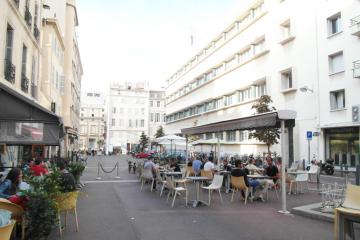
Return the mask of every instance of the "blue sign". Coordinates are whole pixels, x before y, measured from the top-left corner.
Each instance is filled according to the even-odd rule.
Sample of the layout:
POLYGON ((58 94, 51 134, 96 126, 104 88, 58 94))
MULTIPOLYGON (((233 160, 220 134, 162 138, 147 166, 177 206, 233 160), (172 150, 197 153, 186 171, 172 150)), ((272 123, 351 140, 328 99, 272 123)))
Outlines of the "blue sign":
POLYGON ((313 137, 312 131, 307 131, 307 138, 308 140, 312 140, 312 135, 313 137))

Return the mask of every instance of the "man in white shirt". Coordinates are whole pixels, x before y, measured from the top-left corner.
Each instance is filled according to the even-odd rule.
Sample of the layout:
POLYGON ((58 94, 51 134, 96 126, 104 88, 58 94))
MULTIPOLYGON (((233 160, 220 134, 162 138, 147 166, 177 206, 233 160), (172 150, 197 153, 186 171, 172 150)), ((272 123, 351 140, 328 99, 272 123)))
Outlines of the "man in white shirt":
POLYGON ((207 156, 205 160, 206 160, 204 167, 204 171, 210 171, 214 172, 215 170, 215 166, 213 162, 212 163, 213 158, 211 157, 207 158, 207 156))

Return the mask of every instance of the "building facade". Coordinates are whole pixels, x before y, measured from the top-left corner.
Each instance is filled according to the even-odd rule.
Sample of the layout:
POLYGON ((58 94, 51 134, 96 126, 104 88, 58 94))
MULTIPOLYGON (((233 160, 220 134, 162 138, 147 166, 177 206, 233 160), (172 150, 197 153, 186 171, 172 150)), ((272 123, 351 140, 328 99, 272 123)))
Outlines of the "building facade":
POLYGON ((161 125, 164 129, 165 127, 166 116, 165 105, 165 91, 160 91, 150 90, 149 95, 149 114, 148 131, 151 143, 154 138, 154 136, 161 125))
POLYGON ((105 113, 106 101, 105 95, 101 93, 91 92, 87 92, 82 94, 81 98, 80 123, 80 132, 79 145, 80 149, 85 150, 94 150, 98 151, 103 149, 105 141, 105 113))
POLYGON ((139 142, 139 137, 143 131, 148 136, 149 112, 149 91, 145 82, 141 82, 137 83, 112 84, 110 88, 108 107, 108 142, 107 140, 108 151, 130 150, 137 146, 139 142))
MULTIPOLYGON (((168 133, 180 133, 181 129, 253 115, 254 111, 251 107, 261 95, 270 95, 276 109, 291 109, 297 112, 296 126, 293 130, 286 132, 286 138, 291 139, 286 147, 290 160, 308 159, 314 155, 319 159, 334 158, 337 165, 341 162, 340 156, 353 166, 355 163, 359 164, 359 121, 354 121, 352 107, 359 104, 360 99, 354 92, 360 90, 360 83, 355 75, 359 67, 356 63, 359 55, 359 37, 353 34, 360 25, 356 13, 360 8, 360 1, 316 1, 309 6, 298 0, 262 0, 252 1, 243 1, 243 7, 237 18, 167 80, 166 99, 167 129, 168 133), (315 133, 311 140, 307 140, 307 132, 315 133), (310 152, 307 150, 310 143, 310 152)), ((264 144, 249 138, 249 131, 232 131, 204 134, 198 137, 209 139, 214 138, 223 139, 229 143, 221 147, 223 154, 250 154, 261 155, 266 149, 264 144)), ((280 152, 279 146, 273 146, 272 151, 280 152)))

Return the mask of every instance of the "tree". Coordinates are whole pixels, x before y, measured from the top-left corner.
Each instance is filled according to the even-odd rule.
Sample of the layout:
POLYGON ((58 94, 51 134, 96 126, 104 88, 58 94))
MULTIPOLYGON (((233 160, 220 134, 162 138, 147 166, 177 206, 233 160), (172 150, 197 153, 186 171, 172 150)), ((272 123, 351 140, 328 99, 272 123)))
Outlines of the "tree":
POLYGON ((140 142, 140 148, 143 153, 144 149, 148 146, 149 139, 145 134, 143 131, 141 134, 139 144, 140 142))
POLYGON ((160 127, 158 128, 156 133, 155 133, 154 137, 157 138, 164 136, 165 134, 162 126, 158 126, 160 127))
MULTIPOLYGON (((271 145, 277 144, 280 137, 280 130, 277 128, 265 128, 261 129, 257 129, 252 132, 249 134, 249 138, 254 138, 260 141, 265 143, 267 146, 269 156, 271 154, 270 149, 271 145)), ((252 109, 255 109, 257 114, 259 114, 269 112, 276 110, 276 108, 274 107, 270 107, 269 104, 272 103, 271 97, 267 95, 264 95, 260 97, 258 101, 253 104, 252 109)))

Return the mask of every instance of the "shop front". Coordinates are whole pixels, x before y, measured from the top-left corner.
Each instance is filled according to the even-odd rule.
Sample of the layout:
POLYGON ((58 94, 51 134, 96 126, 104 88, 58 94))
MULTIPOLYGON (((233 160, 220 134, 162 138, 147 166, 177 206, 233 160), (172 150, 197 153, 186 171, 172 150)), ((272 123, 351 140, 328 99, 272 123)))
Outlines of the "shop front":
POLYGON ((28 161, 33 159, 40 158, 44 159, 53 157, 58 154, 60 145, 64 132, 61 118, 28 98, 20 94, 1 83, 0 84, 0 167, 10 167, 19 166, 28 161))
POLYGON ((355 167, 355 166, 360 164, 359 153, 360 144, 359 140, 360 136, 360 127, 344 127, 342 128, 331 128, 325 129, 325 133, 326 159, 333 159, 336 166, 340 166, 341 164, 345 164, 351 167, 355 167))

